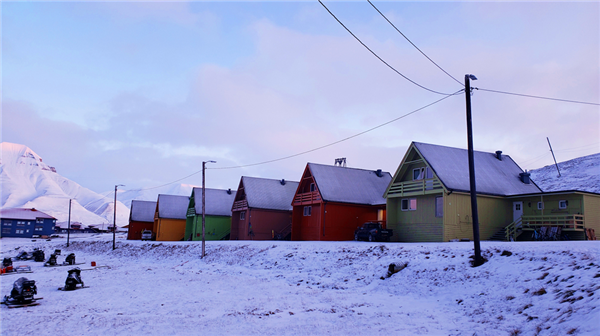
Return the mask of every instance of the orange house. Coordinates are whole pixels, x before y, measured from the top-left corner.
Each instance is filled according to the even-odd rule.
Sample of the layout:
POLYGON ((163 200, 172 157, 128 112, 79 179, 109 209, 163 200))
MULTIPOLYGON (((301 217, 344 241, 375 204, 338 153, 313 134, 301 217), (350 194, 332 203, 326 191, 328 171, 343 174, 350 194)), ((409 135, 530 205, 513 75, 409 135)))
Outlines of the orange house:
POLYGON ((292 240, 311 240, 336 241, 353 240, 355 229, 368 221, 385 221, 386 199, 382 196, 391 180, 391 174, 386 172, 317 164, 308 162, 292 203, 293 208, 292 219, 292 240))
POLYGON ((185 234, 186 222, 186 216, 189 203, 189 197, 187 196, 170 195, 160 194, 158 198, 154 217, 153 234, 155 241, 178 241, 183 240, 185 234))
POLYGON ((147 230, 153 230, 156 207, 157 202, 149 201, 136 200, 132 200, 129 219, 128 233, 127 238, 129 240, 142 240, 142 231, 147 230))

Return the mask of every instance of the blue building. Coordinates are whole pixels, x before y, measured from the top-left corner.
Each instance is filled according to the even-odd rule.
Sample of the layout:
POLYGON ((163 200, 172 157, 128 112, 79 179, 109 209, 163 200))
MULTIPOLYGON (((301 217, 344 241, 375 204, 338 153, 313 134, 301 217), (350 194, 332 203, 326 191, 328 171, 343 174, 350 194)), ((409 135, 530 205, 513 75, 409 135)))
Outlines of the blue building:
POLYGON ((30 238, 37 236, 49 235, 54 234, 54 227, 57 219, 49 215, 34 208, 9 208, 0 210, 0 220, 1 232, 0 237, 17 237, 30 238))

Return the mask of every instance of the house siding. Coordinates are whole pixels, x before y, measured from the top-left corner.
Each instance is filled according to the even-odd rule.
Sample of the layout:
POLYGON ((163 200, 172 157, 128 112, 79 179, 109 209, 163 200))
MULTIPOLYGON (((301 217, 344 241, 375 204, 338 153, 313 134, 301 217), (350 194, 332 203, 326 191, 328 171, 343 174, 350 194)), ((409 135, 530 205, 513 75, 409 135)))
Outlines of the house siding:
MULTIPOLYGON (((390 240, 404 242, 437 242, 443 240, 443 217, 435 217, 435 202, 436 196, 412 196, 408 197, 390 198, 387 200, 388 214, 388 220, 387 227, 394 230, 394 234, 390 240), (417 198, 417 209, 413 211, 401 211, 401 199, 412 199, 417 198)), ((442 194, 436 195, 441 196, 442 194)))
MULTIPOLYGON (((474 239, 473 235, 471 199, 470 194, 456 193, 450 195, 446 195, 444 199, 444 241, 448 241, 454 239, 474 239)), ((512 222, 512 202, 503 198, 478 195, 477 199, 480 239, 487 240, 497 232, 512 222)))
POLYGON ((292 211, 283 211, 259 209, 250 208, 246 210, 245 219, 240 221, 240 211, 233 212, 231 223, 232 229, 231 240, 268 240, 273 239, 273 234, 282 234, 286 229, 288 234, 291 229, 292 211), (253 235, 248 234, 252 229, 253 235))
POLYGON ((595 230, 596 239, 600 239, 600 195, 583 195, 583 207, 585 211, 585 224, 586 228, 591 228, 595 230))
POLYGON ((127 240, 141 240, 141 237, 142 231, 147 230, 153 230, 154 223, 152 222, 130 221, 128 229, 127 240))
POLYGON ((153 226, 153 232, 156 234, 155 239, 157 241, 178 241, 183 240, 185 232, 186 224, 186 220, 182 219, 157 218, 153 226))
MULTIPOLYGON (((231 216, 223 216, 205 215, 205 240, 221 240, 231 233, 231 216)), ((185 240, 189 240, 191 236, 193 241, 202 241, 202 214, 194 216, 188 217, 184 235, 185 235, 185 240)))

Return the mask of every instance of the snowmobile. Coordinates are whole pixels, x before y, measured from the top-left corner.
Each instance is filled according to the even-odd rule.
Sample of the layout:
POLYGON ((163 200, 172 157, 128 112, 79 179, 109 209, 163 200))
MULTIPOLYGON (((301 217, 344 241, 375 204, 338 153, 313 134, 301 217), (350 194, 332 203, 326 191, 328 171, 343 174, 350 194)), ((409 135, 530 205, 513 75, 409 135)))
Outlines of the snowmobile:
POLYGON ((68 271, 68 275, 65 282, 65 286, 64 287, 60 287, 59 290, 68 291, 70 291, 78 289, 77 285, 79 284, 82 286, 78 288, 86 288, 81 278, 81 269, 79 268, 74 268, 68 271))
POLYGON ((33 257, 34 261, 38 262, 42 262, 45 260, 45 256, 44 251, 39 249, 35 249, 33 253, 33 257))
POLYGON ((12 258, 6 257, 8 258, 4 258, 2 264, 4 268, 6 268, 13 265, 12 258))
POLYGON ((66 258, 64 264, 73 265, 75 265, 75 255, 74 253, 70 253, 66 258))
POLYGON ((16 259, 21 260, 28 260, 32 259, 32 255, 25 251, 23 251, 17 255, 16 259))
POLYGON ((57 256, 55 254, 51 254, 51 255, 44 265, 45 266, 56 266, 57 264, 57 256))
POLYGON ((34 302, 43 298, 34 298, 34 295, 37 294, 37 288, 34 280, 30 280, 24 277, 21 277, 14 282, 12 291, 10 296, 5 296, 2 303, 7 305, 10 308, 30 306, 34 305, 38 305, 38 303, 34 302))

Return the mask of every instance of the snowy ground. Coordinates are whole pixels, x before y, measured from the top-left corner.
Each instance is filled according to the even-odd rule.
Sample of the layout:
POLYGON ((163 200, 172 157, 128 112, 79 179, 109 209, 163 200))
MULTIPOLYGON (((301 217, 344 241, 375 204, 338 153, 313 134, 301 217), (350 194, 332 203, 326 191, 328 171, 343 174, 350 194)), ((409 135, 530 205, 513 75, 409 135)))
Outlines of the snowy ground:
MULTIPOLYGON (((182 242, 165 243, 117 240, 117 250, 112 250, 112 235, 76 236, 68 249, 62 237, 51 241, 10 238, 1 239, 1 257, 15 256, 19 251, 42 247, 47 257, 56 248, 62 249, 61 262, 68 252, 75 252, 78 261, 86 261, 80 268, 90 268, 90 262, 111 266, 82 272, 83 281, 90 287, 72 292, 57 291, 64 283, 69 267, 43 268, 42 263, 15 261, 15 265, 29 264, 35 272, 24 276, 36 281, 41 305, 23 308, 1 307, 1 335, 325 335, 600 335, 600 242, 483 242, 481 247, 489 262, 477 268, 471 268, 468 263, 473 243, 268 242, 228 241, 207 243, 207 257, 200 260, 201 247, 200 243, 182 242), (386 279, 387 267, 391 262, 408 262, 408 267, 386 279), (508 250, 512 255, 501 255, 508 250)), ((18 275, 1 276, 1 295, 7 295, 18 275)))

